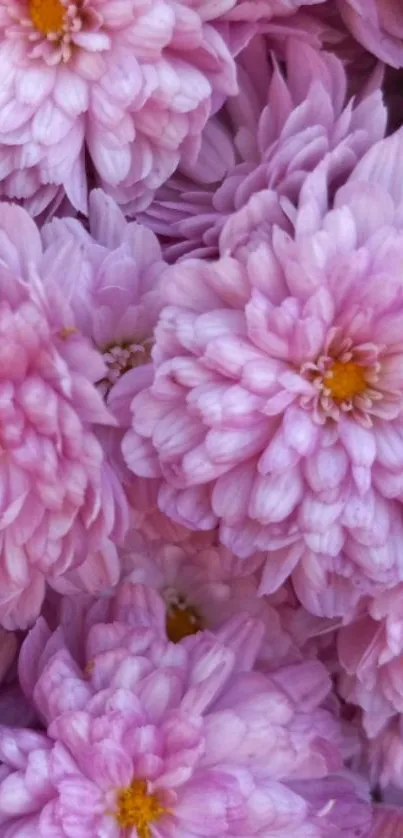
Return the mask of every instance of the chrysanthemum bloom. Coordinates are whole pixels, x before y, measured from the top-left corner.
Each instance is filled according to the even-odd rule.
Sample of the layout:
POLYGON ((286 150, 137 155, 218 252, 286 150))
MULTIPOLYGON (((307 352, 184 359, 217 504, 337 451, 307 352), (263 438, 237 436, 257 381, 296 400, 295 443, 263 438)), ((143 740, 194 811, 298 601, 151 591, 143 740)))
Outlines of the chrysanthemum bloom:
POLYGON ((201 538, 199 534, 194 534, 180 544, 150 541, 134 530, 129 534, 124 547, 120 552, 123 577, 133 583, 140 583, 158 592, 160 596, 156 604, 160 624, 170 640, 175 642, 203 630, 213 631, 222 625, 231 616, 242 613, 257 616, 266 623, 268 643, 278 646, 280 637, 279 620, 275 609, 270 608, 263 598, 258 598, 258 578, 253 572, 263 562, 263 554, 256 554, 248 564, 237 558, 225 547, 215 544, 212 538, 201 538))
POLYGON ((119 529, 120 510, 114 500, 114 491, 106 473, 103 452, 94 432, 95 426, 113 424, 113 419, 94 383, 105 375, 105 364, 86 339, 71 327, 71 311, 58 285, 64 263, 54 262, 44 254, 39 233, 34 223, 23 209, 2 203, 0 210, 0 325, 1 336, 0 435, 2 453, 0 467, 1 495, 0 582, 0 622, 7 628, 24 627, 38 615, 47 581, 53 585, 71 568, 82 563, 87 555, 98 550, 115 549, 108 542, 108 536, 119 529))
POLYGON ((392 586, 403 579, 402 543, 403 449, 403 365, 401 335, 403 323, 403 288, 400 272, 403 250, 401 227, 403 197, 397 176, 403 147, 403 131, 375 145, 362 160, 347 183, 335 194, 333 210, 328 208, 326 159, 304 184, 293 238, 278 228, 266 231, 266 242, 243 249, 243 258, 224 257, 215 264, 189 258, 169 270, 164 291, 170 304, 161 314, 153 354, 156 371, 152 386, 133 400, 133 428, 124 439, 123 450, 128 464, 136 474, 161 480, 158 503, 164 512, 188 527, 205 530, 219 524, 220 541, 242 558, 259 549, 271 549, 262 578, 261 593, 273 592, 291 572, 298 596, 309 611, 330 616, 348 613, 360 595, 392 586))
MULTIPOLYGON (((195 165, 184 167, 158 190, 150 207, 139 217, 165 238, 164 255, 171 261, 184 254, 202 255, 215 258, 218 254, 219 235, 228 217, 243 206, 257 192, 268 187, 289 200, 293 206, 297 205, 302 184, 307 176, 330 149, 340 148, 344 155, 344 178, 348 175, 368 148, 384 135, 386 114, 379 88, 361 102, 352 100, 346 105, 347 78, 342 62, 331 54, 314 49, 302 40, 288 39, 281 65, 269 51, 269 42, 264 36, 256 36, 239 59, 239 95, 228 100, 219 115, 211 117, 204 131, 201 152, 195 165)), ((339 183, 341 177, 339 152, 335 172, 339 183)))
POLYGON ((134 477, 128 470, 121 455, 121 442, 123 434, 131 424, 130 404, 134 396, 150 385, 153 376, 151 358, 154 330, 163 302, 163 274, 166 267, 158 242, 153 232, 136 223, 127 223, 122 213, 114 201, 101 190, 93 190, 89 199, 89 233, 76 219, 56 219, 42 230, 47 259, 60 265, 60 286, 72 310, 74 327, 91 342, 102 358, 105 368, 97 387, 117 423, 116 427, 99 429, 98 436, 116 481, 125 488, 126 495, 135 511, 137 526, 142 523, 145 516, 153 518, 156 507, 156 487, 143 479, 134 477), (70 259, 66 261, 66 247, 70 254, 70 259))
POLYGON ((319 706, 330 685, 323 667, 316 662, 281 670, 269 677, 251 670, 244 667, 245 651, 255 646, 253 623, 237 623, 233 638, 225 644, 201 634, 177 645, 164 642, 149 629, 140 629, 116 618, 112 623, 99 622, 100 604, 95 605, 80 639, 83 656, 78 665, 65 643, 61 628, 52 636, 42 619, 24 643, 19 673, 24 686, 39 708, 48 730, 46 734, 0 728, 0 758, 3 762, 0 784, 0 806, 3 830, 13 834, 29 830, 39 836, 73 834, 85 838, 100 835, 117 838, 131 834, 143 838, 195 838, 203 836, 276 836, 282 833, 296 838, 364 835, 369 826, 370 810, 353 782, 329 776, 341 766, 337 745, 339 727, 336 720, 319 706))
MULTIPOLYGON (((386 63, 394 67, 403 67, 403 8, 400 0, 338 0, 338 7, 344 21, 356 39, 370 52, 386 63)), ((330 4, 333 0, 327 0, 330 4)))
POLYGON ((0 167, 3 196, 23 200, 31 213, 38 214, 63 191, 75 208, 86 212, 86 151, 98 181, 135 206, 145 206, 153 192, 174 170, 180 159, 192 159, 198 151, 200 133, 210 113, 213 100, 236 92, 236 76, 233 56, 249 37, 250 25, 241 23, 223 24, 220 19, 236 0, 211 4, 205 0, 192 4, 170 0, 126 0, 116 3, 105 0, 12 0, 1 4, 0 21, 1 112, 0 129, 0 167))
POLYGON ((343 627, 338 634, 338 653, 340 662, 345 674, 340 680, 339 689, 346 700, 361 707, 365 731, 371 737, 377 735, 394 715, 403 713, 403 585, 399 584, 391 590, 377 596, 375 600, 363 602, 350 625, 343 627))

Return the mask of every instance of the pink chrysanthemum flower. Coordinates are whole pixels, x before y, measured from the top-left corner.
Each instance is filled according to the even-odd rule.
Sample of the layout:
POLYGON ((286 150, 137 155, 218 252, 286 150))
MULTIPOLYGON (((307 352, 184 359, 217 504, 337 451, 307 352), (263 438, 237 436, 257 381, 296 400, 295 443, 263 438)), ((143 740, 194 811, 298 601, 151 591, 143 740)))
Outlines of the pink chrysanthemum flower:
POLYGON ((162 258, 159 244, 152 231, 134 222, 128 223, 114 201, 100 190, 93 190, 89 199, 89 233, 77 219, 57 219, 43 228, 42 236, 46 246, 47 259, 60 264, 60 286, 71 308, 74 327, 89 340, 99 353, 104 364, 104 374, 96 384, 117 423, 116 427, 99 429, 98 436, 105 454, 136 515, 135 522, 140 525, 146 517, 163 517, 155 515, 157 488, 130 473, 121 457, 121 442, 123 434, 131 424, 130 404, 134 396, 150 385, 153 377, 151 358, 155 327, 163 302, 163 275, 166 265, 162 258), (71 257, 66 260, 66 247, 71 257))
MULTIPOLYGON (((328 206, 327 158, 307 180, 303 188, 293 237, 273 226, 262 243, 245 245, 239 258, 224 257, 214 264, 190 258, 171 268, 164 284, 169 306, 161 313, 153 355, 156 369, 153 385, 133 400, 133 428, 124 439, 123 450, 128 464, 136 474, 160 480, 159 505, 163 511, 184 525, 198 530, 220 526, 220 541, 242 558, 261 548, 273 551, 266 562, 260 592, 273 592, 291 572, 297 593, 308 610, 328 616, 347 613, 362 594, 392 586, 403 579, 403 567, 400 546, 403 535, 401 500, 403 493, 403 397, 402 360, 403 288, 399 271, 403 255, 401 220, 403 201, 397 174, 403 147, 402 132, 375 145, 359 164, 347 184, 336 193, 332 210, 328 206)), ((269 192, 256 197, 262 209, 269 192)))
POLYGON ((211 538, 196 534, 179 544, 150 541, 134 530, 129 535, 120 555, 124 578, 133 583, 140 583, 157 591, 162 599, 157 600, 158 621, 170 640, 174 642, 203 630, 213 631, 223 625, 225 621, 236 614, 245 613, 256 616, 267 623, 268 643, 272 643, 278 623, 277 613, 262 599, 258 597, 258 579, 253 572, 263 562, 263 555, 257 553, 248 564, 237 558, 226 548, 216 544, 211 538))
POLYGON ((71 568, 83 563, 87 555, 102 550, 116 551, 108 541, 108 535, 118 535, 117 523, 121 517, 108 478, 103 452, 94 432, 96 426, 113 424, 114 420, 94 385, 106 372, 102 359, 71 325, 71 312, 58 286, 63 264, 46 257, 36 225, 20 207, 2 204, 0 208, 0 321, 1 339, 0 432, 2 455, 0 469, 1 493, 0 587, 0 623, 9 628, 24 627, 38 616, 44 594, 46 580, 54 586, 71 568))
POLYGON ((18 641, 14 632, 6 631, 0 628, 0 685, 4 680, 16 656, 18 649, 18 641))
MULTIPOLYGON (((282 64, 269 51, 269 42, 264 36, 256 36, 239 59, 239 78, 240 94, 228 100, 219 115, 212 117, 204 130, 201 153, 195 165, 182 168, 159 190, 147 212, 139 216, 165 239, 164 254, 170 262, 182 255, 217 257, 220 233, 228 217, 243 206, 258 191, 269 187, 296 206, 303 181, 329 150, 339 147, 344 153, 344 178, 368 148, 385 134, 386 112, 382 102, 381 90, 377 89, 361 102, 352 100, 345 104, 347 80, 343 64, 334 55, 320 51, 293 37, 287 40, 282 64)), ((340 183, 341 174, 339 153, 335 175, 340 183)))
POLYGON ((134 206, 144 207, 156 189, 174 170, 180 159, 192 159, 198 151, 200 133, 216 99, 236 92, 236 72, 232 55, 243 46, 249 36, 250 24, 220 22, 223 15, 236 1, 226 0, 212 5, 205 0, 192 4, 170 0, 123 0, 117 3, 106 0, 10 0, 0 8, 0 62, 2 81, 1 97, 0 148, 1 195, 24 201, 31 213, 37 214, 65 192, 75 208, 86 212, 87 184, 85 157, 87 153, 97 181, 134 206))
POLYGON ((403 8, 400 0, 338 0, 338 9, 345 23, 357 40, 370 52, 386 63, 394 67, 403 67, 403 8))
POLYGON ((368 836, 368 838, 396 838, 403 833, 403 809, 385 805, 374 807, 373 824, 368 836))
POLYGON ((346 700, 361 707, 364 728, 369 737, 375 737, 395 714, 403 714, 403 686, 401 679, 403 664, 403 585, 399 584, 391 590, 379 595, 372 601, 364 601, 351 623, 339 630, 338 637, 338 655, 344 674, 339 680, 339 690, 346 700))
POLYGON ((267 675, 252 671, 255 628, 251 622, 237 622, 224 642, 206 635, 189 638, 182 644, 172 645, 135 623, 135 615, 114 614, 113 622, 102 622, 102 603, 95 604, 81 629, 80 661, 73 658, 61 628, 52 636, 42 619, 25 642, 20 661, 20 676, 25 689, 39 708, 49 734, 0 727, 0 805, 3 831, 31 830, 41 838, 73 832, 82 838, 98 835, 120 838, 130 833, 141 838, 216 836, 275 836, 281 833, 296 837, 329 838, 365 835, 371 819, 365 791, 352 781, 331 775, 341 767, 338 722, 319 706, 329 687, 328 677, 319 663, 305 663, 267 675))

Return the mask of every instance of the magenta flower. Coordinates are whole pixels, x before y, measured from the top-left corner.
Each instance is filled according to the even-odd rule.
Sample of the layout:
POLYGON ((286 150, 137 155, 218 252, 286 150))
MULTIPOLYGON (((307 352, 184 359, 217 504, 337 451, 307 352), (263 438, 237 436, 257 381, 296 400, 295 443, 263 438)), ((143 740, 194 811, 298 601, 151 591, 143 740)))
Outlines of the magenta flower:
POLYGON ((96 426, 113 424, 114 420, 93 383, 105 375, 105 366, 101 358, 72 326, 72 314, 59 288, 61 264, 46 257, 36 226, 23 209, 4 204, 0 208, 0 323, 1 339, 0 430, 2 454, 0 472, 1 494, 0 587, 0 623, 9 628, 26 626, 37 617, 43 599, 46 581, 53 585, 97 550, 115 550, 107 539, 109 535, 118 534, 119 512, 106 478, 104 455, 94 432, 96 426))
POLYGON ((305 836, 365 835, 371 818, 366 793, 353 781, 332 775, 341 765, 338 749, 339 725, 332 715, 319 706, 330 684, 320 663, 304 663, 268 676, 250 670, 254 654, 245 668, 245 651, 255 646, 253 623, 237 623, 225 644, 204 634, 176 645, 166 643, 149 629, 136 627, 134 613, 125 620, 115 612, 113 622, 99 622, 105 605, 98 603, 87 615, 81 635, 81 659, 74 660, 60 628, 53 636, 41 619, 24 644, 20 662, 20 676, 25 689, 37 705, 48 727, 48 734, 0 728, 0 757, 3 763, 0 784, 0 806, 3 831, 32 830, 41 837, 74 833, 81 838, 103 835, 118 838, 131 832, 141 838, 216 836, 305 836))
POLYGON ((65 192, 75 208, 85 213, 87 205, 87 179, 84 156, 87 151, 97 180, 131 206, 144 208, 155 190, 174 170, 180 159, 191 160, 198 152, 200 133, 209 115, 214 100, 236 92, 236 74, 232 54, 243 46, 251 31, 248 24, 225 24, 220 20, 236 0, 224 0, 211 6, 206 0, 191 4, 169 0, 124 0, 115 4, 105 0, 10 0, 0 8, 0 64, 2 68, 2 90, 0 132, 1 195, 22 200, 32 214, 38 214, 65 192))
MULTIPOLYGON (((158 505, 170 517, 193 529, 209 529, 219 524, 221 542, 242 558, 262 549, 273 551, 266 562, 260 592, 274 592, 292 572, 297 594, 308 610, 328 616, 347 614, 361 595, 393 586, 403 578, 400 544, 403 533, 401 498, 403 487, 403 398, 401 333, 403 308, 399 266, 403 257, 400 215, 403 202, 395 175, 403 148, 403 131, 375 145, 362 160, 345 186, 336 193, 333 208, 328 209, 327 170, 332 152, 304 184, 293 237, 276 227, 268 228, 260 245, 247 238, 238 259, 225 256, 215 264, 189 258, 171 269, 165 285, 169 306, 161 313, 153 356, 156 369, 153 385, 133 400, 133 429, 124 437, 123 450, 128 466, 138 475, 160 480, 158 505)), ((270 192, 255 197, 261 208, 270 192)))
POLYGON ((370 52, 386 63, 394 67, 403 67, 403 10, 400 0, 338 0, 339 11, 345 23, 357 40, 370 52))
POLYGON ((203 133, 202 149, 196 164, 180 168, 169 181, 158 190, 150 207, 139 217, 165 238, 164 255, 171 261, 184 254, 202 255, 215 258, 218 254, 219 236, 228 217, 242 207, 261 189, 271 188, 296 207, 304 180, 329 150, 340 148, 335 160, 335 176, 340 183, 342 150, 344 174, 346 178, 365 151, 385 134, 386 114, 380 90, 376 89, 363 101, 350 101, 346 104, 347 77, 342 63, 334 55, 314 49, 302 40, 298 29, 298 40, 294 37, 288 38, 282 67, 269 51, 270 40, 258 35, 243 52, 238 63, 240 94, 228 99, 219 115, 211 117, 203 133))

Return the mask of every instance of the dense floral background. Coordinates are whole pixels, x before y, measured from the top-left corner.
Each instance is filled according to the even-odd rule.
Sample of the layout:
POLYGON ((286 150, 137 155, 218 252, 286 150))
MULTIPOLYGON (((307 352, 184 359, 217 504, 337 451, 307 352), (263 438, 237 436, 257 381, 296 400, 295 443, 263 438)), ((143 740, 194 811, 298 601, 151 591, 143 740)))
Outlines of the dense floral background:
POLYGON ((0 5, 0 838, 402 838, 403 821, 403 5, 401 0, 9 0, 0 5))

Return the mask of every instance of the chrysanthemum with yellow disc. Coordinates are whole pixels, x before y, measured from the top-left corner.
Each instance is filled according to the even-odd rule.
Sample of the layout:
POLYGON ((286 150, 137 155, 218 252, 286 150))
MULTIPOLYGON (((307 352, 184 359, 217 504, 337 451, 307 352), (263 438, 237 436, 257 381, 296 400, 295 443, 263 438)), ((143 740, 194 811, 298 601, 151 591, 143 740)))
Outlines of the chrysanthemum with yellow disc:
POLYGON ((54 211, 63 202, 86 214, 89 181, 103 187, 132 214, 150 204, 155 190, 165 182, 180 162, 195 159, 200 147, 202 130, 210 114, 212 95, 225 96, 236 92, 233 50, 237 48, 237 38, 232 39, 230 23, 221 24, 228 4, 219 4, 212 10, 209 0, 190 6, 187 0, 29 0, 9 0, 0 4, 0 63, 7 68, 1 79, 0 173, 0 197, 22 201, 33 216, 54 211), (186 30, 185 40, 179 33, 186 30))

